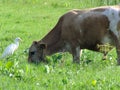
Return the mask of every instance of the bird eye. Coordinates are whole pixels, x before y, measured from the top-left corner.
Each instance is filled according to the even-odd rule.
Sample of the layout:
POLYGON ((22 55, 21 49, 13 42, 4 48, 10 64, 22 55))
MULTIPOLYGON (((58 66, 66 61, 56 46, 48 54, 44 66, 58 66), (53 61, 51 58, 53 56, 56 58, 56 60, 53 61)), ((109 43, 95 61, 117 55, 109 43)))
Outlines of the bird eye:
POLYGON ((34 52, 30 52, 31 55, 34 55, 36 53, 34 52))

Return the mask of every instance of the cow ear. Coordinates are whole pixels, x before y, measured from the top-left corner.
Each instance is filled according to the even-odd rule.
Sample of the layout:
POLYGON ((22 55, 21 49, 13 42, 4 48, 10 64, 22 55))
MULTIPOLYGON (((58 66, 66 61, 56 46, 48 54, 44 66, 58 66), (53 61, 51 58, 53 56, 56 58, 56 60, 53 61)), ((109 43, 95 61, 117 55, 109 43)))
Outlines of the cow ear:
POLYGON ((40 44, 40 48, 43 49, 44 49, 48 46, 47 45, 43 43, 44 44, 40 44))

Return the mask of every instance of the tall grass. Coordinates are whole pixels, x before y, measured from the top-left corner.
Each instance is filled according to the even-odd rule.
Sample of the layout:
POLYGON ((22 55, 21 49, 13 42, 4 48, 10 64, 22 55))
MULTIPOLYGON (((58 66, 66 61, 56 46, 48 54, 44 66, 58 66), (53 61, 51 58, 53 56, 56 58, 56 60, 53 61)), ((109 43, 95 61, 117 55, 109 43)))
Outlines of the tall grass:
POLYGON ((23 42, 20 43, 20 46, 13 56, 12 56, 8 59, 0 60, 0 90, 74 90, 101 90, 99 89, 106 90, 119 90, 120 86, 119 84, 120 82, 120 67, 116 65, 116 53, 114 48, 110 53, 109 51, 108 57, 106 61, 102 61, 102 54, 100 53, 84 50, 83 55, 81 58, 81 65, 72 64, 72 56, 68 53, 60 54, 56 54, 52 56, 48 56, 49 63, 47 64, 41 63, 37 65, 27 63, 27 59, 28 55, 27 50, 31 44, 33 40, 39 40, 47 34, 54 26, 57 22, 60 16, 72 9, 78 8, 79 9, 95 7, 104 5, 114 5, 119 4, 119 0, 60 0, 7 0, 0 0, 0 55, 1 55, 5 47, 9 44, 13 42, 14 38, 18 37, 18 36, 22 38, 23 42))

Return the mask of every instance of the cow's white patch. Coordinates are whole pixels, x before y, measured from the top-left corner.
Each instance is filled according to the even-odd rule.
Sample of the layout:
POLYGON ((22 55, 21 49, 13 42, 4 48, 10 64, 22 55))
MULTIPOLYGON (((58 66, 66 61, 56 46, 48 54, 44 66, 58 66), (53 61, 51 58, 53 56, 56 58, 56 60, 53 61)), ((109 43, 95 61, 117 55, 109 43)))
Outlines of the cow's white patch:
POLYGON ((80 56, 82 56, 82 54, 83 50, 80 50, 80 56))
POLYGON ((109 7, 109 8, 105 10, 102 14, 107 16, 110 22, 109 30, 111 30, 119 39, 119 34, 117 29, 117 25, 120 20, 120 15, 119 17, 120 10, 117 8, 109 7))

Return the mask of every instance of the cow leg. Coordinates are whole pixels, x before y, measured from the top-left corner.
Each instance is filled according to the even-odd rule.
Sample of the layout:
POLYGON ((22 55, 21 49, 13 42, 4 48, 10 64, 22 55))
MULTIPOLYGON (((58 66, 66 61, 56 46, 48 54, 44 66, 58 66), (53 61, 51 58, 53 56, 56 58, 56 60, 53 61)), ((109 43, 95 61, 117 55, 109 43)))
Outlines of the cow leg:
POLYGON ((120 65, 120 44, 116 43, 116 47, 117 57, 117 64, 120 65))
POLYGON ((106 60, 107 58, 107 53, 103 53, 103 55, 102 60, 106 60))
POLYGON ((73 59, 73 63, 80 63, 80 47, 74 47, 76 48, 72 48, 72 53, 73 59))
POLYGON ((109 51, 110 51, 114 48, 112 47, 111 47, 108 52, 104 52, 103 51, 103 56, 102 60, 106 60, 107 59, 107 55, 109 51))
POLYGON ((120 65, 120 41, 116 35, 112 32, 110 32, 114 41, 116 47, 117 59, 117 64, 120 65))
POLYGON ((116 47, 117 59, 117 64, 120 65, 120 44, 118 39, 116 39, 115 42, 116 47))

